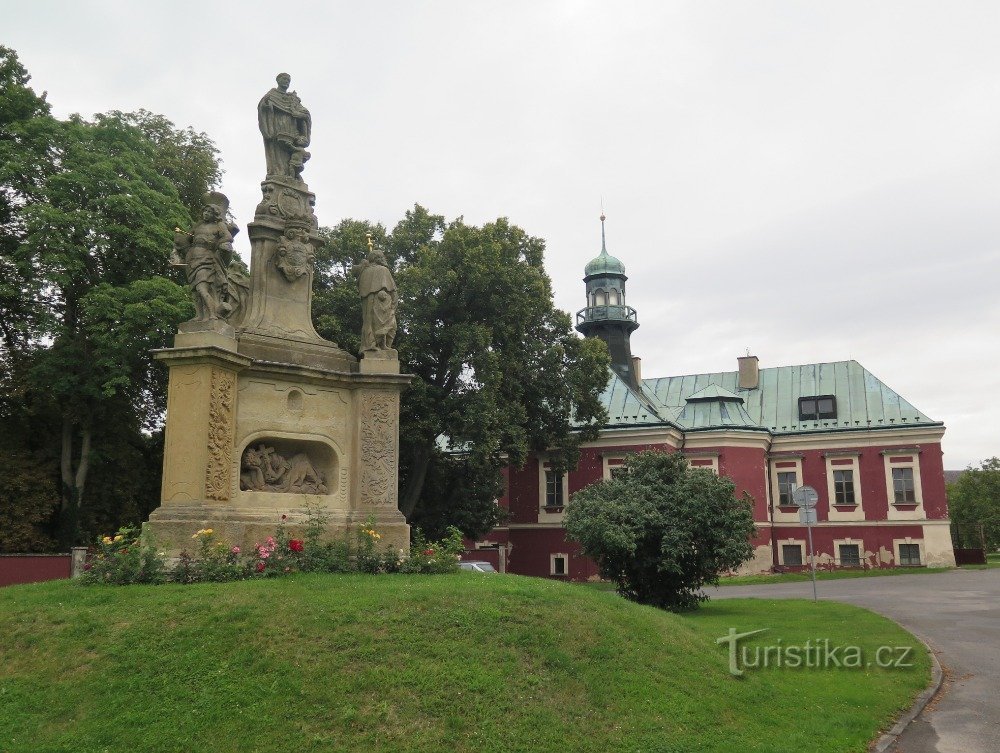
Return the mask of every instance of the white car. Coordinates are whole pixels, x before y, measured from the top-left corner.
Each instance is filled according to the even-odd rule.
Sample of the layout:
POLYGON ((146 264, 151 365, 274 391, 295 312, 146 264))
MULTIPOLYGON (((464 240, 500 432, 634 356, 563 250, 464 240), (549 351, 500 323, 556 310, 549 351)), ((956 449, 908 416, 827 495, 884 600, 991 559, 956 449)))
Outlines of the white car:
POLYGON ((491 563, 484 561, 463 561, 459 563, 460 570, 484 573, 496 573, 497 571, 492 565, 491 563))

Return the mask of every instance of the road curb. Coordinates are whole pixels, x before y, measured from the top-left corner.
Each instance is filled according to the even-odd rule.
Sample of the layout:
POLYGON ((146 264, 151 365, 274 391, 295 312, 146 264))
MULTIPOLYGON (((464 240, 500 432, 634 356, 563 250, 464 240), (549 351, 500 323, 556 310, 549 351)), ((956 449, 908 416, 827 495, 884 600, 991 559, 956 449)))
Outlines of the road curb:
POLYGON ((914 636, 925 646, 932 660, 932 680, 926 689, 920 693, 908 711, 904 713, 892 728, 881 736, 870 749, 874 753, 884 753, 895 744, 901 734, 924 709, 937 694, 942 686, 944 674, 936 653, 928 643, 919 636, 914 636))

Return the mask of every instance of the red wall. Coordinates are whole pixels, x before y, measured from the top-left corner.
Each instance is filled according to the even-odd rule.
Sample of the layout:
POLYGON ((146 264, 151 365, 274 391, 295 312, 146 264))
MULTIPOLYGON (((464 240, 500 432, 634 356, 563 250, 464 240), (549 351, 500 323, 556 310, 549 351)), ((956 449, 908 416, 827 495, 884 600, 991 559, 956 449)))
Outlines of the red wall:
MULTIPOLYGON (((580 555, 578 545, 567 541, 561 526, 522 528, 539 524, 540 467, 537 456, 530 456, 524 468, 507 470, 507 493, 499 503, 510 510, 512 529, 494 531, 486 538, 495 542, 510 542, 508 572, 548 577, 550 570, 550 553, 569 553, 569 578, 582 581, 598 574, 594 563, 580 555)), ((734 480, 737 496, 746 491, 754 498, 754 517, 759 524, 769 521, 769 462, 764 449, 721 446, 698 448, 695 453, 718 453, 719 473, 734 480)), ((814 544, 818 553, 834 555, 833 540, 846 538, 861 539, 866 550, 876 552, 883 548, 893 552, 893 539, 910 536, 918 540, 924 536, 918 520, 911 525, 875 526, 859 522, 838 526, 813 528, 814 544)), ((866 520, 887 520, 889 507, 883 451, 904 443, 849 449, 859 452, 859 483, 866 520)), ((942 455, 940 443, 918 445, 923 506, 928 519, 947 518, 942 455)), ((568 474, 568 487, 570 496, 589 485, 603 479, 603 458, 608 455, 619 455, 648 449, 675 450, 666 444, 624 445, 582 448, 579 466, 568 474)), ((825 453, 837 451, 835 447, 787 453, 790 458, 801 455, 803 483, 815 487, 819 496, 817 509, 819 521, 828 521, 829 504, 825 453)), ((806 539, 805 528, 776 526, 773 535, 778 540, 787 538, 806 539)), ((752 544, 771 544, 771 528, 761 527, 752 544)))
POLYGON ((59 579, 69 578, 71 574, 71 557, 68 553, 58 555, 0 555, 0 586, 38 582, 59 579))

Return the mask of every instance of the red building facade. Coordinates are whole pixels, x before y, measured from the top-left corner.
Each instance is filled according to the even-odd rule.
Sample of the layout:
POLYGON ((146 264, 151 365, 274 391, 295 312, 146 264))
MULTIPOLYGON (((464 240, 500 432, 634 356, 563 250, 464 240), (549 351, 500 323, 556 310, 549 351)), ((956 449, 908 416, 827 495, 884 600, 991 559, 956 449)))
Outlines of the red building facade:
POLYGON ((541 456, 532 456, 523 468, 507 468, 504 496, 498 502, 509 514, 508 521, 474 544, 476 555, 511 573, 581 580, 599 577, 597 568, 566 535, 563 524, 566 507, 580 488, 609 479, 628 454, 647 449, 684 453, 690 464, 731 478, 739 495, 746 491, 753 499, 758 532, 753 542, 754 556, 742 569, 749 573, 799 569, 808 565, 807 532, 791 493, 797 486, 810 485, 818 491, 817 520, 812 532, 818 567, 954 566, 941 449, 944 424, 932 420, 854 360, 760 369, 756 356, 739 357, 734 371, 647 379, 641 377, 639 359, 631 357, 630 335, 639 325, 635 310, 625 304, 625 266, 606 252, 602 219, 602 253, 586 266, 587 306, 577 314, 577 327, 584 335, 604 338, 612 357, 612 376, 602 398, 611 419, 598 439, 585 445, 577 469, 556 475, 541 456))

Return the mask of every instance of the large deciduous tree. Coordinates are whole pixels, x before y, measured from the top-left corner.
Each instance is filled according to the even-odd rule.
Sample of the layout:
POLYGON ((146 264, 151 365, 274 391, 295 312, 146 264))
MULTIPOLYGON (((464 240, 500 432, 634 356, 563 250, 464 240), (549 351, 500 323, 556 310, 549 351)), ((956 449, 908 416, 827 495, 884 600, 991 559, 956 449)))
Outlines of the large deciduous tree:
POLYGON ((566 511, 567 534, 580 543, 585 554, 596 561, 604 578, 614 581, 620 594, 632 600, 675 611, 695 609, 706 597, 702 586, 717 584, 720 573, 735 569, 753 555, 750 540, 755 532, 750 495, 737 500, 733 481, 706 470, 689 468, 683 454, 649 451, 628 456, 622 473, 608 481, 598 482, 576 493, 566 511))
POLYGON ((205 134, 176 129, 166 118, 144 111, 130 114, 111 112, 89 121, 75 115, 63 121, 52 117, 46 102, 29 88, 27 75, 11 49, 0 48, 0 269, 0 333, 8 379, 0 411, 29 410, 38 424, 42 414, 57 416, 60 542, 64 546, 79 540, 78 519, 93 461, 121 455, 121 447, 145 443, 141 430, 155 428, 163 411, 165 384, 164 370, 153 367, 148 350, 166 345, 178 322, 192 315, 189 297, 167 265, 174 226, 187 226, 200 197, 218 182, 220 171, 215 147, 205 134))
POLYGON ((403 369, 417 377, 404 395, 401 417, 401 510, 408 520, 437 537, 448 524, 458 524, 467 535, 480 535, 501 520, 495 500, 502 494, 502 467, 523 464, 531 452, 547 452, 558 469, 575 467, 581 441, 594 438, 607 417, 598 397, 608 380, 608 354, 602 341, 575 336, 568 314, 553 308, 551 284, 543 266, 544 242, 502 218, 477 228, 459 219, 449 222, 417 205, 388 234, 382 226, 349 219, 324 232, 328 242, 318 260, 313 313, 320 332, 357 353, 361 323, 357 288, 348 271, 367 253, 367 234, 386 252, 400 291, 398 346, 403 369))
POLYGON ((956 533, 957 545, 961 547, 983 547, 990 551, 1000 550, 1000 458, 994 457, 983 461, 978 467, 970 467, 954 482, 948 485, 948 499, 953 528, 956 533))

